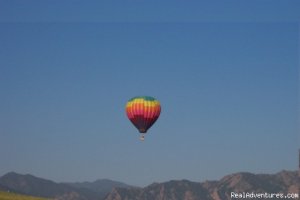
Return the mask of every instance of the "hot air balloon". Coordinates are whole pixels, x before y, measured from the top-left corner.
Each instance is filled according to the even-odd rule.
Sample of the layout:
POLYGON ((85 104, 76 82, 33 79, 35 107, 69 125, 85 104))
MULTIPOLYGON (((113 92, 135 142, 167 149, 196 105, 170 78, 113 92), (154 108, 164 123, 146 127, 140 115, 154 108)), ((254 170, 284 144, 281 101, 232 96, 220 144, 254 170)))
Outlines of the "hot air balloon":
POLYGON ((143 142, 146 133, 149 128, 155 123, 159 116, 161 111, 161 107, 159 101, 152 97, 148 96, 138 96, 133 98, 132 98, 127 102, 126 107, 126 112, 127 116, 132 123, 138 130, 141 134, 140 138, 143 142))

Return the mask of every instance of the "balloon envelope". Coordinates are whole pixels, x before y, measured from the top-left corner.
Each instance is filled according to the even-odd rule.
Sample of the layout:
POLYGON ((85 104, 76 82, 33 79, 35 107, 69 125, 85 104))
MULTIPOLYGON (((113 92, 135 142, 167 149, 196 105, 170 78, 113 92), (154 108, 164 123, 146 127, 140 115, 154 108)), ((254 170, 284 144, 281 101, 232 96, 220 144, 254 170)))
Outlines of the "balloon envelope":
POLYGON ((159 116, 161 111, 161 107, 159 101, 152 97, 148 96, 139 96, 131 99, 127 102, 126 107, 126 113, 129 119, 133 124, 139 131, 141 133, 146 133, 149 128, 155 123, 159 116))

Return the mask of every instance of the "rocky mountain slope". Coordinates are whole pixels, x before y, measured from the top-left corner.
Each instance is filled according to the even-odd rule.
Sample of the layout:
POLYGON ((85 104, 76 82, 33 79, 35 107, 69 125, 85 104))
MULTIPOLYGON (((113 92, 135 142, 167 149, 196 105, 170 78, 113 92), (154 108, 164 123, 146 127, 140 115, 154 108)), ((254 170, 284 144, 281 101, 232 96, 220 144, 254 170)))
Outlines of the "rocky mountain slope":
POLYGON ((238 173, 226 176, 218 181, 207 181, 202 183, 192 182, 187 180, 171 181, 163 183, 158 183, 152 184, 144 188, 115 188, 106 196, 105 200, 224 200, 235 199, 231 197, 233 191, 237 195, 249 192, 247 193, 282 193, 285 195, 288 193, 299 193, 300 184, 297 172, 287 171, 283 171, 273 175, 264 174, 238 173))
POLYGON ((237 173, 225 176, 218 181, 194 182, 187 180, 174 180, 162 183, 155 183, 143 188, 132 187, 122 183, 108 180, 98 180, 94 182, 68 183, 59 183, 29 175, 23 175, 12 172, 0 177, 0 190, 24 194, 41 197, 45 197, 57 200, 145 200, 226 200, 232 199, 232 193, 237 195, 245 193, 281 193, 285 194, 290 193, 300 193, 300 183, 297 171, 282 171, 276 174, 267 174, 237 173))

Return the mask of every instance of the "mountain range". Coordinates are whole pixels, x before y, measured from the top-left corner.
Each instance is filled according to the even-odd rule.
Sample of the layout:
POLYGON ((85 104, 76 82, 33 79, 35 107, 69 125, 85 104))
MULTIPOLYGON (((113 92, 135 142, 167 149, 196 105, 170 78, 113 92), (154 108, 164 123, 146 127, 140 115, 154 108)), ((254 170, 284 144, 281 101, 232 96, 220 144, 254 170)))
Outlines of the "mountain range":
POLYGON ((127 185, 123 183, 106 179, 100 179, 93 182, 61 183, 57 183, 53 181, 41 178, 28 174, 24 175, 13 172, 10 172, 0 177, 0 190, 7 191, 40 197, 52 198, 58 200, 97 200, 102 199, 115 187, 122 187, 127 188, 132 186, 127 185))
POLYGON ((237 173, 223 177, 220 181, 207 181, 202 183, 185 180, 170 181, 162 183, 155 183, 143 188, 114 188, 104 200, 230 200, 234 199, 232 195, 236 195, 237 199, 244 199, 240 196, 248 192, 248 194, 277 193, 282 193, 285 195, 288 193, 295 193, 299 195, 300 182, 299 177, 296 171, 282 171, 274 175, 266 174, 237 173))
POLYGON ((243 172, 228 175, 217 181, 194 182, 187 180, 173 180, 161 183, 154 183, 142 188, 132 186, 119 182, 106 179, 102 179, 92 182, 62 183, 58 183, 48 180, 36 177, 32 175, 23 175, 12 172, 6 174, 0 177, 0 190, 1 190, 41 197, 45 197, 57 200, 225 200, 234 199, 231 194, 238 195, 245 193, 254 193, 261 194, 266 192, 270 194, 273 193, 280 193, 284 194, 291 193, 295 193, 299 195, 300 185, 300 179, 297 171, 282 171, 275 174, 255 174, 243 172))

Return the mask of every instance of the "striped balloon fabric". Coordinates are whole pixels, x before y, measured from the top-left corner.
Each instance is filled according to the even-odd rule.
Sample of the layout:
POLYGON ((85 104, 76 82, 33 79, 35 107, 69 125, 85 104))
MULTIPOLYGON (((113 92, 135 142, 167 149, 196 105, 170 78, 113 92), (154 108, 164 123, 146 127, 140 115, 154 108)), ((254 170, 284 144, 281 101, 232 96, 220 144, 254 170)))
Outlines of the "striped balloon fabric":
POLYGON ((153 125, 160 115, 161 109, 160 103, 155 98, 147 96, 139 96, 131 99, 127 102, 126 107, 126 113, 129 119, 133 124, 139 131, 141 133, 146 133, 149 128, 153 125))

